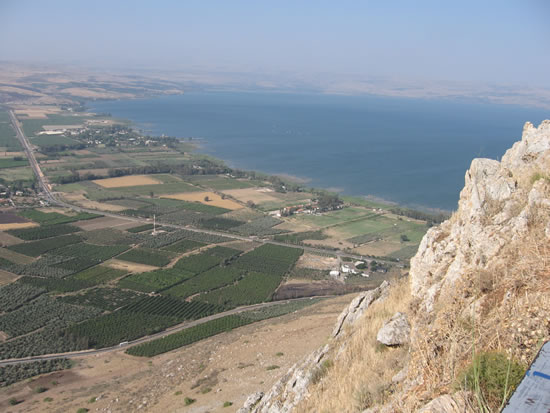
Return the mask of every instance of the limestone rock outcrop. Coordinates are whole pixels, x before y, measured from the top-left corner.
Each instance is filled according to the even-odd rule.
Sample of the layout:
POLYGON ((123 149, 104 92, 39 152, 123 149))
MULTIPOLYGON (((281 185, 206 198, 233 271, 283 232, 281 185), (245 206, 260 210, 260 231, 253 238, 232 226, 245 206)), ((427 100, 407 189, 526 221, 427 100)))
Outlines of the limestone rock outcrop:
POLYGON ((523 138, 507 151, 500 162, 488 159, 474 159, 465 177, 465 188, 461 191, 458 209, 451 219, 436 227, 430 229, 423 239, 416 254, 411 261, 411 286, 413 295, 422 300, 424 308, 432 312, 434 300, 438 294, 451 290, 456 281, 470 274, 474 270, 487 268, 492 258, 498 255, 502 248, 512 240, 520 239, 527 231, 530 218, 541 204, 549 207, 547 195, 548 180, 544 178, 550 173, 550 121, 546 120, 537 129, 530 123, 526 123, 523 130, 523 138), (539 176, 543 178, 533 182, 539 176))
POLYGON ((406 344, 409 340, 410 329, 410 325, 406 314, 398 312, 388 320, 378 332, 377 336, 377 340, 381 343, 387 346, 393 346, 406 344))

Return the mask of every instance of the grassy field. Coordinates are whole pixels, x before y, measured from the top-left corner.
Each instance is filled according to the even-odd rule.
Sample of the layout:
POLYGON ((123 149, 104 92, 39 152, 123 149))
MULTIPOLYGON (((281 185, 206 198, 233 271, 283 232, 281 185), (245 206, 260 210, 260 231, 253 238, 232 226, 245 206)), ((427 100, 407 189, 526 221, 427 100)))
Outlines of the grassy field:
POLYGON ((55 135, 44 135, 35 138, 31 138, 31 143, 40 147, 48 147, 52 146, 61 145, 71 146, 78 145, 80 142, 77 141, 68 137, 55 135))
POLYGON ((322 228, 339 224, 362 217, 374 215, 372 212, 363 208, 351 207, 340 210, 328 212, 321 215, 300 215, 293 218, 300 223, 305 223, 313 227, 322 228))
POLYGON ((28 165, 28 163, 27 159, 23 158, 24 159, 4 158, 0 158, 0 169, 7 168, 14 168, 28 165))
POLYGON ((0 148, 5 148, 5 151, 12 152, 17 151, 21 151, 22 147, 19 141, 16 137, 14 129, 12 128, 10 120, 7 112, 0 110, 0 148))
POLYGON ((215 190, 221 191, 225 190, 250 188, 255 185, 249 181, 226 177, 227 176, 206 176, 202 176, 191 179, 189 181, 201 186, 205 188, 209 188, 215 190))

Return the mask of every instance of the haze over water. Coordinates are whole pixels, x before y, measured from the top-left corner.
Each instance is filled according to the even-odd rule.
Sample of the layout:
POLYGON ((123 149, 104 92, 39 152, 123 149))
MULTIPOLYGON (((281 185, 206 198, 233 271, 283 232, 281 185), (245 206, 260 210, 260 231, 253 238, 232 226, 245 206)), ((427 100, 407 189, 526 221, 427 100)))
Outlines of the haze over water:
POLYGON ((366 196, 370 195, 409 206, 454 210, 464 183, 464 175, 474 157, 499 159, 514 142, 520 139, 524 122, 530 121, 537 125, 549 115, 545 110, 504 105, 463 103, 444 100, 423 100, 385 97, 223 92, 196 92, 183 95, 137 100, 94 102, 89 105, 93 112, 108 112, 117 117, 129 119, 150 134, 204 139, 200 151, 223 159, 232 167, 275 174, 288 174, 308 180, 307 186, 327 188, 349 195, 366 196))

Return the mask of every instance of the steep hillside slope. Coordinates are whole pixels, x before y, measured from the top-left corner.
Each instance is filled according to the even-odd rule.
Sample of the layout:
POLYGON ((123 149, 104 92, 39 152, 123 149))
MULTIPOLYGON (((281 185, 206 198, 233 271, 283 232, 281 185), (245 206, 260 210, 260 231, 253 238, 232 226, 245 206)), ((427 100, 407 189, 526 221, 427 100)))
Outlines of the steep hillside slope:
POLYGON ((550 121, 544 121, 537 129, 530 123, 525 124, 522 140, 514 145, 501 160, 475 159, 467 172, 458 209, 448 221, 428 231, 411 263, 410 277, 358 297, 343 314, 328 344, 292 370, 265 396, 255 395, 241 411, 268 412, 306 411, 311 412, 407 412, 411 411, 438 412, 497 411, 512 382, 517 381, 544 341, 550 337, 550 121), (483 373, 493 368, 486 376, 500 378, 497 383, 485 383, 483 373))

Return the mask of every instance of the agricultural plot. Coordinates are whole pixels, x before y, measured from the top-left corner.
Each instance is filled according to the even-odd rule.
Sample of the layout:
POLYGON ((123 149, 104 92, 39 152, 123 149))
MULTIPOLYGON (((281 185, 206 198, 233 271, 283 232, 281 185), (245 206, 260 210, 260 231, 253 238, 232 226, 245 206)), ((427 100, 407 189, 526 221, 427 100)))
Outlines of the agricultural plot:
POLYGON ((104 188, 113 188, 132 187, 136 186, 157 185, 163 183, 153 177, 146 175, 131 175, 121 177, 101 179, 92 181, 96 184, 104 188))
POLYGON ((16 152, 22 150, 21 144, 17 138, 14 130, 11 125, 10 120, 6 112, 0 111, 0 115, 6 115, 6 117, 1 116, 0 121, 0 147, 9 152, 16 152))
POLYGON ((93 286, 94 284, 87 281, 69 278, 47 278, 24 276, 18 282, 37 288, 46 290, 49 292, 60 293, 64 293, 78 291, 93 286))
POLYGON ((51 277, 60 278, 69 275, 70 271, 62 268, 54 267, 67 259, 63 257, 50 256, 46 255, 39 259, 28 264, 23 265, 13 264, 4 267, 5 263, 0 261, 0 265, 2 265, 4 269, 20 275, 20 274, 42 277, 51 277))
POLYGON ((234 201, 226 198, 224 199, 219 195, 213 192, 203 191, 205 192, 191 192, 187 193, 171 194, 163 197, 191 202, 198 202, 204 205, 214 206, 228 210, 233 210, 242 208, 243 206, 234 201))
POLYGON ((28 161, 26 158, 22 158, 18 157, 20 158, 0 158, 0 169, 11 168, 19 167, 28 165, 28 161))
POLYGON ((153 266, 162 267, 170 263, 170 262, 176 255, 168 251, 147 249, 143 248, 134 248, 121 255, 117 257, 117 259, 132 262, 149 265, 153 266))
POLYGON ((211 215, 220 215, 229 212, 229 209, 213 205, 196 202, 190 202, 167 198, 160 198, 147 200, 150 204, 138 210, 158 214, 167 214, 179 211, 183 209, 189 211, 199 212, 211 215))
POLYGON ((257 205, 261 205, 265 203, 273 203, 280 204, 280 202, 277 198, 273 196, 274 192, 272 190, 256 188, 248 188, 244 189, 232 189, 223 191, 223 193, 232 197, 243 203, 252 202, 257 205))
POLYGON ((69 359, 63 358, 57 359, 36 361, 28 363, 16 364, 8 365, 4 367, 0 368, 0 387, 4 387, 23 380, 39 375, 61 370, 72 368, 72 363, 69 359))
POLYGON ((67 330, 70 335, 74 336, 76 340, 80 340, 87 343, 88 348, 102 348, 116 345, 122 342, 134 340, 140 337, 161 331, 177 322, 174 318, 166 316, 160 316, 141 313, 132 313, 121 310, 116 312, 98 317, 70 327, 67 330))
POLYGON ((126 231, 132 233, 138 233, 146 231, 153 230, 154 226, 153 224, 145 224, 139 226, 127 229, 126 231))
POLYGON ((211 255, 206 252, 201 253, 181 258, 175 265, 174 268, 181 269, 188 271, 192 273, 197 274, 206 271, 211 268, 220 265, 222 259, 211 255))
POLYGON ((121 277, 127 273, 124 271, 112 268, 105 266, 99 265, 94 267, 70 276, 72 278, 76 280, 80 280, 88 282, 94 285, 105 283, 121 277))
POLYGON ((165 250, 177 253, 183 253, 194 250, 201 247, 208 245, 200 242, 184 239, 162 248, 165 250))
POLYGON ((155 236, 149 235, 141 245, 141 247, 154 249, 163 247, 174 243, 188 237, 190 231, 181 230, 172 232, 162 233, 155 236))
POLYGON ((83 232, 82 236, 85 241, 91 244, 102 245, 129 245, 140 242, 143 239, 140 235, 128 233, 116 229, 108 228, 99 229, 83 232))
POLYGON ((65 303, 96 307, 103 310, 113 311, 124 306, 129 305, 137 301, 141 296, 138 294, 131 291, 117 289, 115 288, 96 288, 85 291, 84 293, 73 295, 66 295, 57 299, 65 303))
POLYGON ((322 228, 335 225, 362 218, 372 218, 379 215, 362 207, 348 207, 340 210, 323 213, 322 215, 300 215, 292 218, 300 223, 304 223, 318 228, 322 228))
POLYGON ((171 269, 167 269, 134 274, 120 280, 118 284, 120 288, 126 288, 142 292, 151 292, 160 291, 178 283, 193 276, 191 272, 175 268, 171 269))
POLYGON ((127 350, 127 353, 135 356, 150 357, 167 352, 221 333, 232 330, 236 328, 250 323, 251 322, 237 315, 232 315, 223 317, 189 328, 177 333, 133 347, 127 350))
POLYGON ((244 222, 231 219, 218 217, 214 217, 209 219, 199 221, 199 225, 203 228, 221 231, 226 231, 236 227, 242 226, 244 222))
POLYGON ((296 248, 292 248, 269 244, 265 244, 237 258, 233 264, 248 271, 270 274, 281 276, 291 269, 297 260, 302 255, 303 250, 296 248))
POLYGON ((275 235, 274 240, 280 242, 295 244, 299 245, 306 240, 323 240, 328 238, 328 236, 318 229, 317 231, 309 231, 299 232, 288 234, 275 235))
POLYGON ((66 326, 89 318, 99 314, 100 311, 90 307, 81 307, 63 303, 44 295, 42 295, 21 307, 0 317, 0 331, 3 331, 13 337, 25 334, 54 323, 58 325, 61 323, 66 326))
POLYGON ((66 257, 71 257, 83 259, 93 262, 99 263, 118 255, 130 248, 126 245, 110 245, 108 246, 91 244, 83 242, 78 243, 74 243, 71 245, 67 245, 61 248, 51 251, 51 254, 66 257))
POLYGON ((186 298, 199 293, 205 292, 226 286, 235 282, 242 278, 245 272, 241 269, 229 266, 227 267, 216 267, 202 273, 192 278, 164 291, 163 294, 182 298, 186 298))
POLYGON ((24 133, 29 137, 31 137, 37 134, 42 130, 44 125, 81 125, 88 117, 77 116, 63 115, 57 115, 49 114, 46 118, 36 119, 19 119, 22 123, 24 133))
POLYGON ((0 287, 0 313, 3 313, 15 310, 21 306, 42 294, 47 290, 19 282, 15 282, 10 284, 0 287))
MULTIPOLYGON (((23 167, 11 168, 4 169, 0 169, 0 178, 7 182, 11 182, 24 181, 24 186, 31 187, 34 177, 33 173, 32 168, 27 166, 23 167)), ((1 227, 4 229, 10 229, 3 226, 1 227)))
POLYGON ((211 292, 199 295, 196 299, 227 309, 233 308, 244 305, 249 305, 271 300, 273 294, 279 285, 282 279, 282 275, 255 273, 249 273, 236 283, 225 288, 221 288, 211 292))
POLYGON ((34 257, 37 257, 47 252, 81 242, 81 237, 74 234, 67 235, 36 241, 13 245, 8 247, 7 248, 18 253, 34 257))
POLYGON ((65 332, 65 328, 63 323, 54 323, 49 325, 47 329, 38 331, 30 334, 19 337, 4 343, 0 343, 0 359, 18 358, 38 355, 58 353, 81 350, 88 348, 87 340, 74 337, 65 332))
POLYGON ((278 234, 288 231, 272 228, 275 226, 282 223, 284 221, 268 216, 262 217, 234 228, 232 230, 242 235, 248 236, 253 235, 262 236, 278 234))
POLYGON ((151 192, 155 195, 165 195, 177 193, 198 191, 199 189, 183 182, 173 182, 169 183, 162 183, 142 185, 115 187, 108 188, 100 186, 95 187, 100 191, 91 191, 92 188, 87 187, 86 190, 91 199, 100 198, 120 197, 122 195, 126 197, 131 197, 150 196, 151 192))
MULTIPOLYGON (((185 210, 181 210, 165 214, 161 216, 157 216, 157 221, 166 224, 186 225, 196 226, 200 226, 202 221, 209 218, 213 218, 215 216, 211 215, 202 213, 188 210, 183 209, 185 210)), ((141 211, 138 215, 142 214, 141 211)))
POLYGON ((246 180, 239 180, 231 178, 224 176, 216 176, 208 176, 192 177, 195 179, 190 179, 190 181, 203 187, 211 189, 220 191, 224 190, 239 189, 250 188, 255 185, 246 180))
POLYGON ((51 212, 47 213, 36 209, 32 209, 19 212, 21 216, 43 225, 48 225, 65 224, 78 221, 83 220, 93 219, 101 216, 101 215, 89 213, 84 212, 73 215, 66 215, 55 212, 51 212))
POLYGON ((41 149, 59 146, 74 147, 82 145, 82 143, 76 140, 60 135, 47 135, 39 137, 29 139, 32 144, 37 146, 41 149))
POLYGON ((17 229, 6 231, 10 234, 26 241, 37 240, 65 235, 80 231, 80 228, 74 226, 63 224, 56 225, 51 225, 36 227, 21 229, 17 229))
POLYGON ((266 308, 223 317, 194 326, 176 333, 129 348, 126 353, 131 355, 145 357, 151 357, 171 351, 204 339, 251 323, 291 313, 299 310, 307 306, 318 303, 321 300, 315 299, 276 305, 266 308))
POLYGON ((203 302, 189 302, 172 297, 164 296, 147 297, 135 302, 124 308, 124 311, 128 312, 150 314, 154 315, 174 317, 180 322, 186 320, 194 320, 214 314, 220 311, 220 308, 203 302))
POLYGON ((216 246, 214 247, 209 249, 205 251, 205 253, 212 256, 217 257, 223 260, 225 259, 229 259, 238 255, 242 252, 240 251, 232 248, 221 246, 216 246))

